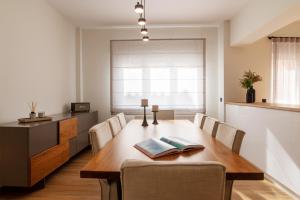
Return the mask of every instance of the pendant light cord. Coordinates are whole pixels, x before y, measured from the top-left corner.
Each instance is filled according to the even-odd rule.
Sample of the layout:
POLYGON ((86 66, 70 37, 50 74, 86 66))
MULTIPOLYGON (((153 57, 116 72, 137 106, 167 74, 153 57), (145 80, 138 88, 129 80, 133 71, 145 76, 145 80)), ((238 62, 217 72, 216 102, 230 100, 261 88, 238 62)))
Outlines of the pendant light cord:
MULTIPOLYGON (((146 9, 145 0, 144 1, 144 17, 146 20, 146 9)), ((142 0, 142 1, 143 1, 144 0, 142 0)))

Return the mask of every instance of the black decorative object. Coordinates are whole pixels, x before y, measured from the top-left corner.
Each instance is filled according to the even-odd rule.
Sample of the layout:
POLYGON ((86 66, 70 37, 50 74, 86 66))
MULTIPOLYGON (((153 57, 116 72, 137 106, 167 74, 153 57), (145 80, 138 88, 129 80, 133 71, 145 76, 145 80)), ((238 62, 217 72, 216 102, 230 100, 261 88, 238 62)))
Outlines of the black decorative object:
POLYGON ((246 98, 246 102, 249 103, 254 103, 255 101, 255 90, 251 85, 251 87, 247 89, 246 98))
POLYGON ((157 119, 156 114, 158 111, 152 111, 153 113, 153 119, 154 119, 152 124, 157 125, 158 123, 157 119))
POLYGON ((148 105, 148 99, 142 99, 141 102, 141 106, 144 107, 144 117, 142 125, 143 127, 147 127, 148 125, 146 117, 146 108, 148 105))
POLYGON ((153 119, 154 119, 152 124, 157 125, 158 123, 156 114, 157 114, 158 111, 159 113, 159 106, 157 105, 152 105, 153 119))
POLYGON ((245 72, 243 76, 240 80, 241 87, 247 89, 246 98, 246 102, 249 103, 254 103, 255 101, 255 91, 253 87, 253 84, 257 82, 262 81, 262 80, 261 76, 250 70, 247 72, 245 72))

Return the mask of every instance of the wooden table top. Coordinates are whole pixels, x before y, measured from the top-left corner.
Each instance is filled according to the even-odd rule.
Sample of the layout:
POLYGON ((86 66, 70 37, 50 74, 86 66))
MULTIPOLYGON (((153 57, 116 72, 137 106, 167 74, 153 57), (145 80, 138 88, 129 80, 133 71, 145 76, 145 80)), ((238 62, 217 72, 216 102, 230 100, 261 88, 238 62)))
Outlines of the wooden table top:
POLYGON ((123 162, 127 159, 135 159, 149 161, 153 160, 134 147, 135 144, 149 138, 159 138, 163 136, 178 136, 201 144, 205 146, 205 149, 201 150, 194 150, 178 154, 169 155, 154 160, 173 161, 177 163, 184 162, 215 161, 222 163, 226 168, 226 178, 229 180, 263 180, 264 176, 263 172, 246 160, 237 154, 233 153, 230 149, 217 140, 193 125, 189 120, 159 120, 159 124, 155 126, 149 122, 149 126, 145 128, 141 126, 142 122, 141 120, 133 120, 128 123, 126 127, 99 152, 94 156, 80 172, 80 178, 108 178, 115 179, 120 177, 120 169, 123 162))

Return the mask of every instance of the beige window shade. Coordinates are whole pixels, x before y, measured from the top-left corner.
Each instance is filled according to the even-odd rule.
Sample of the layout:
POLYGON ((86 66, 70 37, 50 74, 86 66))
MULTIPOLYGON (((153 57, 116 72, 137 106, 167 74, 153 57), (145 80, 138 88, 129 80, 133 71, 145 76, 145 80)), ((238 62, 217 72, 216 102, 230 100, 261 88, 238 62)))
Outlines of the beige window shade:
POLYGON ((149 105, 157 104, 162 109, 171 109, 180 112, 198 112, 205 111, 205 67, 204 60, 205 49, 204 40, 199 39, 193 40, 152 40, 148 42, 136 41, 111 41, 111 64, 112 82, 111 107, 113 113, 124 112, 128 114, 137 114, 141 112, 140 101, 143 97, 149 99, 149 105))

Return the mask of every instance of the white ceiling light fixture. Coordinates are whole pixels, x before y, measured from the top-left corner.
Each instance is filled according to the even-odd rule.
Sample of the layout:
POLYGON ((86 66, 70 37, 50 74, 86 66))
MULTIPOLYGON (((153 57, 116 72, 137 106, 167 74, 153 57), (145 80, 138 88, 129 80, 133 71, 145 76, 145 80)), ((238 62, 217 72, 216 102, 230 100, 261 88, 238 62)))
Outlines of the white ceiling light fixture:
POLYGON ((145 25, 141 30, 141 34, 143 35, 147 35, 148 34, 148 30, 149 29, 145 28, 145 25))
POLYGON ((138 20, 138 24, 141 26, 147 25, 146 24, 146 20, 143 16, 142 18, 142 14, 138 20))
POLYGON ((145 41, 149 41, 149 36, 147 36, 148 32, 148 29, 145 27, 146 23, 146 9, 145 0, 141 0, 140 4, 138 1, 137 4, 135 6, 135 12, 138 13, 139 13, 138 25, 142 26, 141 31, 142 36, 143 34, 142 40, 145 41))
POLYGON ((144 11, 144 6, 142 5, 142 1, 141 3, 137 2, 137 4, 135 6, 135 12, 138 14, 142 14, 144 11))
POLYGON ((145 42, 149 41, 149 36, 143 36, 143 39, 141 39, 145 42))

